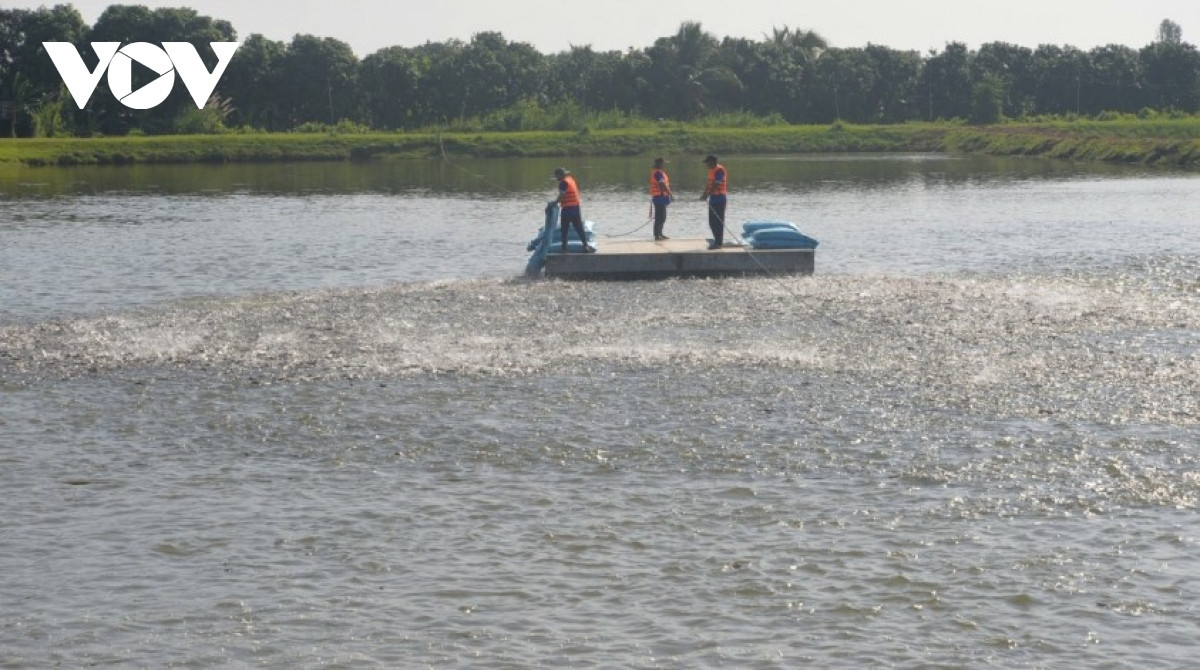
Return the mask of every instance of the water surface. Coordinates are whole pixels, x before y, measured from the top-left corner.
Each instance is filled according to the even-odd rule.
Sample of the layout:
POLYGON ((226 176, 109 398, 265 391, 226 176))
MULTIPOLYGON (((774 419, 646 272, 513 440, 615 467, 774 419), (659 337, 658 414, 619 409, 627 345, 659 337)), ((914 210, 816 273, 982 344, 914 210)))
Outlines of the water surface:
MULTIPOLYGON (((616 283, 525 282, 517 278, 552 185, 549 160, 17 171, 0 184, 0 665, 156 667, 1189 667, 1200 617, 1196 503, 1200 492, 1200 251, 1195 229, 1200 180, 1191 175, 1053 163, 919 156, 730 158, 733 218, 790 219, 819 240, 816 276, 616 283)), ((645 235, 647 165, 607 158, 571 165, 584 185, 585 213, 603 233, 645 235)), ((679 198, 667 227, 675 237, 704 234, 702 205, 679 198)), ((676 157, 672 177, 679 193, 700 192, 701 167, 676 157)))

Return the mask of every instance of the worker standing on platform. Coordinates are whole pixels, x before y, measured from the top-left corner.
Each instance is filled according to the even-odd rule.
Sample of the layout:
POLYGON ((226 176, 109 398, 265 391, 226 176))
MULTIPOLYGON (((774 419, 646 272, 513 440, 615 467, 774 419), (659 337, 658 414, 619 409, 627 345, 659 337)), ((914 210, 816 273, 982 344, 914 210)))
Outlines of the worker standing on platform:
POLYGON ((569 171, 561 167, 555 169, 554 174, 558 182, 558 192, 557 201, 560 206, 561 246, 562 252, 566 253, 568 249, 568 241, 569 227, 573 225, 579 236, 585 253, 593 253, 597 249, 589 244, 581 213, 581 200, 577 183, 569 171))
POLYGON ((650 193, 652 200, 654 223, 654 240, 659 241, 670 239, 662 233, 667 216, 667 208, 673 198, 670 188, 669 179, 664 168, 666 162, 664 158, 659 157, 654 160, 653 167, 650 178, 650 193))
POLYGON ((706 189, 699 199, 708 201, 708 222, 714 238, 708 249, 720 249, 723 245, 728 186, 727 171, 725 167, 719 163, 717 156, 709 154, 704 160, 709 171, 706 189))

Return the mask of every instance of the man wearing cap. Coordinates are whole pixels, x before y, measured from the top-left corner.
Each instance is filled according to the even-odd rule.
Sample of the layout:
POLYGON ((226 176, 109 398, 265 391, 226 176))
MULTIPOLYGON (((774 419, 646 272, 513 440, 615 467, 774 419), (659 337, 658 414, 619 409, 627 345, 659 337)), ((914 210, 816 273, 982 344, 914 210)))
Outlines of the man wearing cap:
POLYGON ((581 200, 577 184, 570 172, 564 168, 555 168, 554 174, 558 182, 558 189, 559 193, 556 200, 560 206, 561 246, 563 254, 567 252, 569 227, 573 225, 583 244, 585 254, 597 251, 588 242, 581 213, 581 200))
POLYGON ((708 218, 710 229, 713 235, 713 242, 709 245, 709 249, 720 249, 723 245, 723 237, 725 226, 725 216, 727 201, 727 172, 724 166, 720 165, 716 156, 709 154, 704 161, 708 167, 709 173, 706 188, 700 199, 708 201, 708 218))
POLYGON ((670 188, 669 179, 664 169, 666 160, 660 157, 654 160, 653 167, 650 178, 650 192, 652 199, 654 222, 654 237, 657 242, 668 239, 663 233, 663 229, 667 216, 667 207, 671 202, 673 197, 670 188))

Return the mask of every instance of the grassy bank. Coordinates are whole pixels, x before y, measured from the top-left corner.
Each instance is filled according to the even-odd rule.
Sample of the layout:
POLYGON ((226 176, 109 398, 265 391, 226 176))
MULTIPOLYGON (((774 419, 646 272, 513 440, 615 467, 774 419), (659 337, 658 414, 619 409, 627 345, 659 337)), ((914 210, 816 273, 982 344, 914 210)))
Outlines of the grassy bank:
POLYGON ((1192 168, 1200 168, 1200 118, 1053 122, 1008 124, 980 128, 962 127, 946 132, 942 147, 948 151, 1008 156, 1041 156, 1067 160, 1112 162, 1192 168))
POLYGON ((1177 119, 1011 123, 983 127, 943 124, 797 126, 775 125, 760 127, 715 128, 669 123, 654 127, 605 130, 468 133, 415 132, 407 133, 236 133, 215 135, 97 138, 0 139, 0 162, 39 165, 332 160, 363 160, 387 157, 411 158, 627 155, 707 153, 736 154, 854 152, 915 152, 938 151, 1050 157, 1065 159, 1200 167, 1200 118, 1177 119))
POLYGON ((574 132, 552 131, 462 133, 417 132, 407 133, 259 133, 208 135, 107 138, 0 139, 0 162, 17 162, 33 165, 60 165, 187 162, 213 162, 368 159, 383 157, 419 158, 460 157, 496 157, 670 154, 719 152, 724 153, 791 153, 844 151, 937 151, 942 133, 933 126, 773 126, 753 128, 703 128, 674 125, 655 128, 633 128, 574 132))

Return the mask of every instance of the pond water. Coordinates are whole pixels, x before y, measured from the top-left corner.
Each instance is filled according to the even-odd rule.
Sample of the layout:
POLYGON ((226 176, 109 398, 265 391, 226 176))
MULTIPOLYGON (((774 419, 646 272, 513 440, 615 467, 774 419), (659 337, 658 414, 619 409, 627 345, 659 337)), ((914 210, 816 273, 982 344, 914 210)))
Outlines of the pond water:
MULTIPOLYGON (((576 174, 600 238, 649 236, 646 159, 545 159, 0 170, 0 575, 0 667, 825 667, 1187 667, 1200 615, 1197 502, 1200 498, 1200 176, 1184 173, 1047 161, 923 155, 728 157, 731 223, 759 217, 791 221, 820 242, 815 276, 615 283, 526 282, 519 277, 560 162, 576 174)), ((704 237, 703 168, 696 157, 672 157, 671 237, 704 237)))
MULTIPOLYGON (((543 203, 554 195, 553 160, 520 160, 270 164, 0 170, 0 321, 146 304, 188 296, 382 285, 390 282, 518 275, 523 270, 527 243, 541 224, 543 203)), ((817 156, 740 158, 729 162, 734 191, 729 217, 736 230, 743 220, 763 218, 791 221, 821 242, 817 263, 820 274, 915 273, 1074 267, 1139 253, 1192 253, 1200 246, 1194 227, 1198 180, 1196 176, 1038 161, 905 155, 829 157, 817 156)), ((570 166, 584 189, 585 217, 595 222, 600 236, 648 235, 647 167, 632 159, 591 158, 570 166)), ((704 165, 680 158, 673 177, 678 196, 666 232, 679 238, 708 236, 705 205, 696 198, 703 188, 704 165)))

